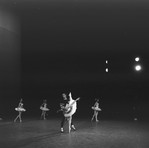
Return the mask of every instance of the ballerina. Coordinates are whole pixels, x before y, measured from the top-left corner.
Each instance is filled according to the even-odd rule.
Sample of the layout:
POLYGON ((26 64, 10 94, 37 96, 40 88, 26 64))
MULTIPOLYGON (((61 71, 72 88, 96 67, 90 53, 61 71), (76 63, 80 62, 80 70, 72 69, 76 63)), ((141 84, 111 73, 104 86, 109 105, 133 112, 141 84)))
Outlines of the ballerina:
POLYGON ((21 97, 19 104, 17 108, 14 109, 19 112, 18 116, 15 118, 14 122, 16 122, 19 117, 20 122, 22 122, 22 118, 21 120, 22 111, 23 112, 27 111, 23 108, 23 102, 22 104, 23 100, 21 97))
POLYGON ((102 110, 99 108, 99 99, 95 99, 96 102, 95 102, 94 106, 90 107, 94 110, 94 113, 91 120, 92 122, 95 116, 96 123, 97 122, 99 122, 98 117, 98 112, 102 110))
POLYGON ((42 105, 40 107, 41 111, 42 109, 41 120, 43 117, 44 121, 46 118, 45 118, 47 110, 48 112, 49 110, 47 107, 47 100, 42 100, 44 101, 42 105))

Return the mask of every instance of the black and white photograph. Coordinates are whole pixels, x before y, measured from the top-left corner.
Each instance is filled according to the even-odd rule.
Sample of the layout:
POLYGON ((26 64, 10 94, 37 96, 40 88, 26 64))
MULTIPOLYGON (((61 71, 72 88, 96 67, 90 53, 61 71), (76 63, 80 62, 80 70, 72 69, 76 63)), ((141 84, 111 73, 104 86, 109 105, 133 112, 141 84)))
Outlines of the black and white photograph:
POLYGON ((146 0, 0 0, 0 147, 5 148, 77 148, 149 148, 149 2, 146 0))

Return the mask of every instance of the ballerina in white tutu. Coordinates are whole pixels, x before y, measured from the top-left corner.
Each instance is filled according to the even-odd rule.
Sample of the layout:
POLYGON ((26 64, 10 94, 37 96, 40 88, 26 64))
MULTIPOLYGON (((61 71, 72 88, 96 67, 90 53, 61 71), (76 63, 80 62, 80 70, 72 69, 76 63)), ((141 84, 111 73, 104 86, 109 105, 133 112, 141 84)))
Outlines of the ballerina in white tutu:
POLYGON ((18 116, 15 118, 14 122, 16 122, 19 117, 20 122, 22 122, 21 116, 22 114, 22 112, 26 111, 23 107, 23 102, 22 104, 23 100, 21 97, 19 104, 17 108, 14 109, 19 112, 18 116))
POLYGON ((46 112, 50 110, 47 108, 47 100, 42 100, 44 101, 42 105, 41 104, 40 109, 42 110, 41 117, 42 120, 42 117, 45 121, 46 117, 45 119, 46 115, 46 112))
POLYGON ((99 99, 95 99, 96 102, 95 102, 94 106, 90 107, 94 110, 94 113, 91 120, 92 122, 95 116, 95 118, 96 122, 100 122, 98 120, 98 112, 102 110, 99 108, 99 99))

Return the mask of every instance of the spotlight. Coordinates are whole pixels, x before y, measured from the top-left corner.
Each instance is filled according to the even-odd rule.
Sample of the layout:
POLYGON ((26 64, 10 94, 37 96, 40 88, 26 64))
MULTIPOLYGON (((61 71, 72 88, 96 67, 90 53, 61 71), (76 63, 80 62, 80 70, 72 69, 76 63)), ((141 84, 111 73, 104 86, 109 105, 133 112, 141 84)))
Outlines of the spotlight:
POLYGON ((135 60, 137 62, 141 59, 138 57, 136 57, 135 60))
POLYGON ((136 65, 135 67, 136 71, 140 71, 141 70, 141 66, 140 65, 136 65))
POLYGON ((105 71, 108 72, 108 68, 106 68, 105 71))

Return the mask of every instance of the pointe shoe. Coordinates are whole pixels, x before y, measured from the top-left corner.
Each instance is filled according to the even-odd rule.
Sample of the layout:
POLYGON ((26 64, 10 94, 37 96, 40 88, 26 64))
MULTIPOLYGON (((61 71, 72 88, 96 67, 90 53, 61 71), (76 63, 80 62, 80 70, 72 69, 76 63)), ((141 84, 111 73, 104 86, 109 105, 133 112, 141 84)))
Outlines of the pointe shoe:
POLYGON ((71 131, 71 127, 69 127, 69 134, 71 131))
POLYGON ((74 126, 73 124, 71 127, 71 130, 72 128, 75 132, 76 130, 74 126))
POLYGON ((64 133, 64 129, 62 127, 61 129, 61 133, 64 133))
POLYGON ((96 120, 96 122, 99 122, 99 120, 96 120))

